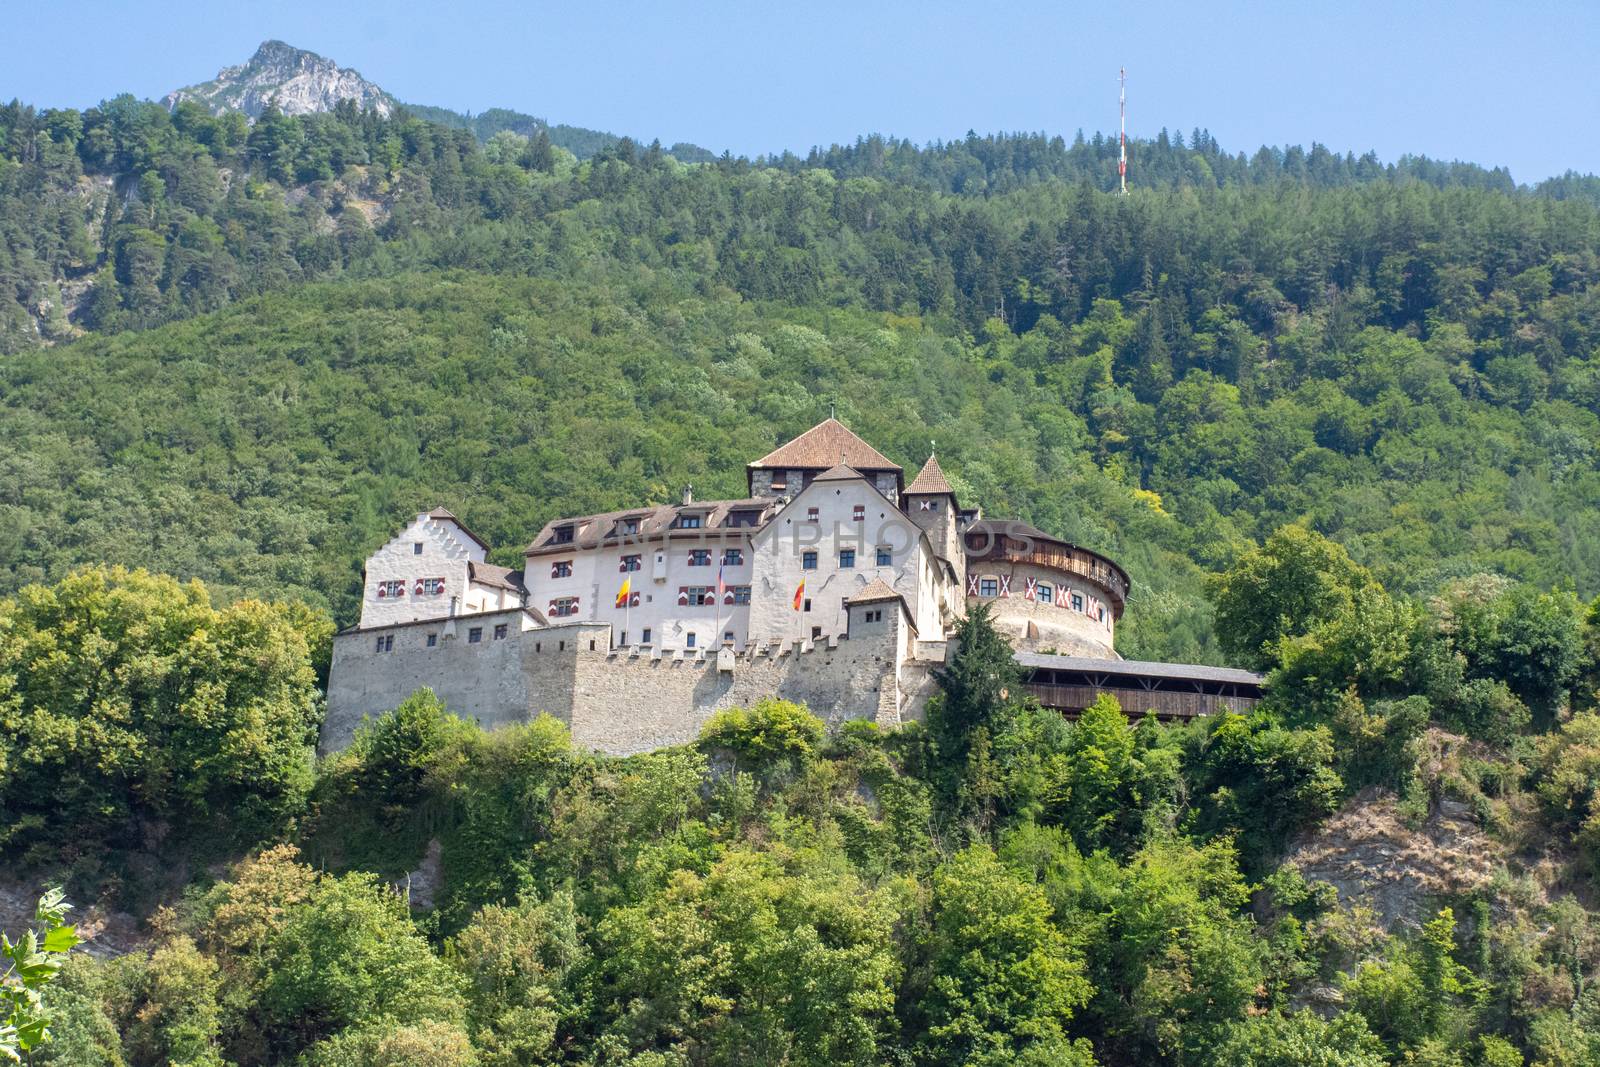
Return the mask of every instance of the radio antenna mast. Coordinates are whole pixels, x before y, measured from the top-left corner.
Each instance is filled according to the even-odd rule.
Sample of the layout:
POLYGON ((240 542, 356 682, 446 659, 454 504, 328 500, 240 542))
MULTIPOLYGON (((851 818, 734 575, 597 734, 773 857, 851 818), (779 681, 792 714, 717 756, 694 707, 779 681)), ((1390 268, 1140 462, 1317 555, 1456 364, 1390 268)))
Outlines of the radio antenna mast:
POLYGON ((1126 179, 1127 165, 1126 140, 1126 73, 1125 68, 1119 68, 1119 114, 1120 124, 1119 147, 1119 183, 1121 195, 1126 195, 1127 191, 1126 179))

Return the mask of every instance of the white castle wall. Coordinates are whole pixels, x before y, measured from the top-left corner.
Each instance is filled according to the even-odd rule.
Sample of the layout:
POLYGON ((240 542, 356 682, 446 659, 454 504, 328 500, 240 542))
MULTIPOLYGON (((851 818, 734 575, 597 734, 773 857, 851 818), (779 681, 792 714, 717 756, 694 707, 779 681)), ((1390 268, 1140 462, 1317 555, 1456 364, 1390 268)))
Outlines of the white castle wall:
POLYGON ((680 586, 715 586, 723 548, 741 548, 744 563, 723 568, 723 579, 728 587, 752 584, 752 552, 748 533, 729 531, 706 531, 705 536, 675 536, 667 539, 527 556, 524 575, 531 607, 546 613, 553 598, 573 596, 580 598, 577 617, 551 619, 552 624, 581 621, 604 623, 614 628, 617 643, 639 644, 647 627, 654 647, 672 651, 686 649, 690 632, 696 648, 716 648, 725 632, 733 631, 735 647, 744 647, 748 636, 749 606, 727 604, 679 606, 678 598, 680 586), (626 609, 615 606, 623 577, 631 578, 630 591, 638 594, 639 604, 626 609), (689 551, 698 547, 712 552, 708 566, 690 566, 689 551), (619 569, 623 555, 641 555, 641 569, 626 575, 619 569), (565 578, 552 577, 552 563, 570 560, 573 574, 565 578))
POLYGON ((447 520, 433 520, 423 513, 367 560, 360 627, 380 626, 450 615, 452 598, 457 599, 457 613, 482 608, 485 590, 468 588, 468 562, 483 562, 485 551, 447 520), (444 577, 445 584, 443 593, 415 595, 417 579, 444 577), (378 597, 380 582, 395 580, 404 582, 403 597, 378 597), (420 555, 415 551, 418 544, 423 547, 420 555), (470 600, 480 608, 468 607, 470 600))
MULTIPOLYGON (((939 570, 921 530, 863 480, 813 482, 769 522, 754 538, 754 566, 749 631, 755 641, 811 636, 815 626, 824 638, 846 632, 848 617, 843 602, 879 578, 905 598, 921 635, 942 635, 939 570), (805 585, 804 597, 812 602, 811 612, 794 611, 794 592, 803 578, 805 585), (881 543, 892 549, 892 565, 880 567, 875 562, 876 549, 881 543), (852 547, 856 553, 855 566, 847 569, 839 567, 839 550, 852 547), (817 569, 804 569, 804 552, 816 551, 817 569), (856 506, 863 508, 864 518, 859 524, 853 517, 856 506), (812 506, 819 511, 814 521, 807 517, 812 506)), ((959 592, 948 592, 943 599, 961 604, 959 592)))

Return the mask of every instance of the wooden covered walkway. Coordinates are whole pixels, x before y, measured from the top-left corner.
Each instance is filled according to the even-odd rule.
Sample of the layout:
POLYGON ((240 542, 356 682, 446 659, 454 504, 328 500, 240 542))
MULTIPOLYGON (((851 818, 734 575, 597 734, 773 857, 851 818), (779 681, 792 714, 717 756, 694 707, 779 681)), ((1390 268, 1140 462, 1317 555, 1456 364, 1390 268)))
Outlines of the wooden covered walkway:
POLYGON ((1059 710, 1071 719, 1105 693, 1115 697, 1129 717, 1138 718, 1153 712, 1160 721, 1183 721, 1228 710, 1246 712, 1262 700, 1263 676, 1248 671, 1199 665, 1091 658, 1022 652, 1015 657, 1027 673, 1025 688, 1042 706, 1059 710))

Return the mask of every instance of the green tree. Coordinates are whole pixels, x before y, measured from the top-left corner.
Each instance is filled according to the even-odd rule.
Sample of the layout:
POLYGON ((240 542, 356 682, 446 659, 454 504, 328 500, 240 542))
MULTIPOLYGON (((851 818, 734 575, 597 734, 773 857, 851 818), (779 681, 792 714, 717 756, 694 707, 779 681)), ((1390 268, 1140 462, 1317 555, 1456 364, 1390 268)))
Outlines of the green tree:
POLYGON ((1208 589, 1216 610, 1216 630, 1223 648, 1246 664, 1257 669, 1272 666, 1279 659, 1278 644, 1285 639, 1306 635, 1319 625, 1357 607, 1362 600, 1377 591, 1371 573, 1352 561, 1343 547, 1300 525, 1281 526, 1261 547, 1248 550, 1227 571, 1211 579, 1208 589))
POLYGON ((872 889, 824 857, 740 848, 731 850, 703 876, 680 868, 638 903, 613 909, 600 924, 599 939, 604 952, 598 991, 611 1022, 597 1045, 609 1059, 655 1048, 687 1059, 718 1063, 870 1064, 880 1062, 887 1046, 899 967, 891 936, 902 909, 893 885, 872 889))
POLYGON ((920 1062, 980 1064, 1090 1064, 1094 1061, 1086 1041, 1071 1039, 1067 1027, 1091 994, 1081 958, 1052 920, 1045 894, 1006 869, 987 846, 978 845, 956 854, 934 873, 923 992, 915 1008, 918 1027, 924 1034, 917 1051, 920 1062))
POLYGON ((10 769, 0 783, 0 810, 14 831, 3 845, 10 853, 59 860, 62 847, 80 854, 137 836, 136 820, 165 821, 187 847, 251 843, 281 827, 303 805, 311 783, 311 747, 321 708, 305 640, 283 608, 245 599, 218 610, 198 581, 184 585, 138 571, 101 567, 74 572, 55 586, 29 586, 0 606, 0 764, 10 769))
POLYGON ((4 970, 0 972, 0 1059, 22 1063, 22 1057, 50 1040, 52 1016, 43 999, 43 989, 57 978, 67 953, 80 941, 75 928, 66 922, 65 915, 72 906, 65 901, 63 892, 59 888, 48 891, 38 900, 34 915, 34 924, 15 941, 0 931, 0 956, 4 961, 4 970))
POLYGON ((551 1061, 558 1056, 558 1031, 578 1013, 568 981, 573 969, 588 962, 588 950, 579 934, 577 915, 571 893, 559 892, 547 901, 525 900, 514 906, 490 905, 480 910, 447 945, 445 957, 468 981, 470 1029, 484 1067, 505 1067, 551 1061))

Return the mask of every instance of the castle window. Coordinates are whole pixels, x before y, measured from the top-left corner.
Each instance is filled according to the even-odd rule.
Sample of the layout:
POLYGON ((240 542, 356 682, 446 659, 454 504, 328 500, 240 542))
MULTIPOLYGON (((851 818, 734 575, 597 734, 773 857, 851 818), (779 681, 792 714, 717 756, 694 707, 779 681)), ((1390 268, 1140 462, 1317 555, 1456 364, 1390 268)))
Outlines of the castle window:
POLYGON ((377 593, 378 598, 392 598, 403 597, 405 593, 405 583, 402 579, 378 582, 377 593))
POLYGON ((686 648, 692 649, 696 647, 697 635, 691 631, 686 634, 686 648))
POLYGON ((554 599, 550 602, 548 614, 553 617, 570 617, 578 614, 578 597, 564 597, 554 599))
POLYGON ((556 527, 553 531, 551 539, 549 543, 554 544, 564 544, 571 543, 574 539, 574 526, 570 524, 567 524, 556 527))
POLYGON ((751 587, 746 585, 732 587, 733 601, 736 605, 749 605, 751 602, 751 587))
POLYGON ((481 643, 483 634, 482 627, 474 627, 469 629, 468 638, 468 643, 471 644, 481 643))
POLYGON ((728 548, 723 551, 722 564, 726 566, 737 566, 742 565, 744 561, 742 548, 728 548))
POLYGON ((816 551, 805 551, 802 555, 802 568, 805 570, 816 570, 818 558, 816 551))
POLYGON ((644 628, 641 633, 641 643, 645 645, 650 645, 652 641, 652 628, 644 628))
POLYGON ((723 637, 724 643, 731 645, 735 639, 734 631, 725 631, 723 637))
POLYGON ((680 514, 674 522, 674 527, 680 529, 696 529, 701 528, 703 519, 702 514, 680 514))
POLYGON ((376 637, 375 652, 382 653, 392 651, 393 645, 393 634, 388 635, 384 635, 376 637))
POLYGON ((807 507, 807 522, 818 522, 820 511, 819 507, 807 507))
POLYGON ((1037 602, 1048 604, 1053 603, 1053 593, 1052 586, 1048 583, 1041 582, 1037 585, 1035 594, 1037 602))
POLYGON ((893 559, 892 549, 887 546, 878 546, 876 550, 876 566, 888 566, 892 565, 893 559))
POLYGON ((714 591, 708 586, 687 586, 685 590, 688 604, 693 606, 715 603, 714 591))
POLYGON ((937 501, 933 500, 923 500, 919 502, 919 510, 932 512, 937 510, 937 501))
POLYGON ((805 598, 803 604, 803 610, 809 613, 812 609, 812 602, 810 598, 805 598))
POLYGON ((865 515, 865 505, 854 505, 852 516, 853 521, 859 522, 864 521, 865 515))
POLYGON ((570 577, 573 572, 573 566, 572 561, 568 560, 559 561, 553 562, 551 566, 551 576, 553 579, 570 577))
POLYGON ((422 555, 424 546, 422 542, 415 542, 413 546, 413 551, 414 555, 422 555))
POLYGON ((1071 604, 1074 611, 1082 612, 1084 608, 1084 601, 1082 595, 1074 592, 1071 596, 1071 604))
POLYGON ((508 631, 508 624, 503 623, 495 625, 493 635, 495 640, 502 640, 506 639, 508 631))
POLYGON ((848 610, 849 604, 849 597, 841 597, 841 610, 848 610))
POLYGON ((626 518, 621 521, 621 532, 625 535, 638 535, 640 519, 635 518, 626 518))
POLYGON ((623 572, 635 572, 641 570, 642 566, 641 556, 636 554, 622 556, 620 561, 619 570, 623 572))
POLYGON ((849 569, 854 568, 856 554, 854 549, 841 549, 838 554, 838 566, 842 569, 849 569))
POLYGON ((981 578, 979 584, 979 595, 983 597, 994 597, 998 595, 998 583, 996 579, 992 578, 981 578))
POLYGON ((437 646, 438 635, 434 633, 430 633, 426 635, 426 647, 432 648, 437 646))
POLYGON ((820 626, 813 626, 811 632, 811 636, 814 641, 821 638, 822 634, 822 630, 820 626))
POLYGON ((422 589, 423 593, 429 595, 438 595, 443 593, 445 588, 445 579, 440 577, 421 579, 422 589))
POLYGON ((628 646, 628 632, 624 630, 620 632, 620 636, 618 642, 619 646, 628 646))
POLYGON ((688 566, 709 566, 711 561, 711 551, 708 549, 694 549, 689 552, 688 566))

